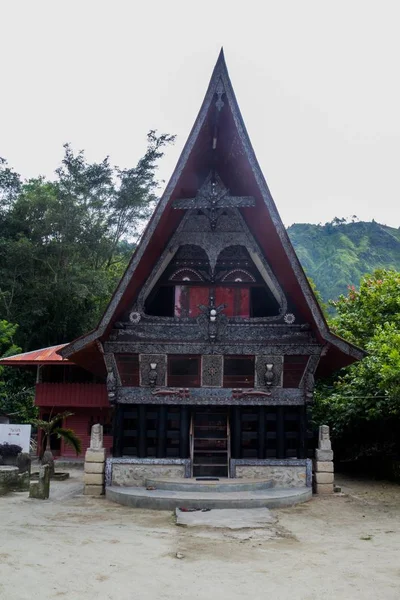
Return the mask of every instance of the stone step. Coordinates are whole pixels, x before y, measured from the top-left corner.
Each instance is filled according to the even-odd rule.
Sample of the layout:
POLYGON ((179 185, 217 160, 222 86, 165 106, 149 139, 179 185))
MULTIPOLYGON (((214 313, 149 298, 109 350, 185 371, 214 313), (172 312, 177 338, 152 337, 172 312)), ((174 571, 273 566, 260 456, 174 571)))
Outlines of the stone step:
POLYGON ((222 478, 222 477, 217 480, 200 480, 196 478, 186 478, 188 479, 178 478, 174 479, 168 478, 150 478, 146 480, 146 486, 153 487, 159 490, 198 492, 202 493, 209 492, 231 492, 252 491, 272 488, 273 484, 272 480, 256 479, 242 479, 222 478))
POLYGON ((197 492, 162 490, 148 490, 143 487, 120 487, 112 486, 106 488, 106 498, 120 504, 136 508, 143 508, 159 510, 174 510, 178 508, 204 508, 213 509, 232 508, 236 509, 245 508, 257 508, 261 507, 276 508, 288 506, 307 501, 312 498, 312 489, 307 487, 293 488, 277 488, 237 492, 219 492, 215 491, 203 492, 197 492))

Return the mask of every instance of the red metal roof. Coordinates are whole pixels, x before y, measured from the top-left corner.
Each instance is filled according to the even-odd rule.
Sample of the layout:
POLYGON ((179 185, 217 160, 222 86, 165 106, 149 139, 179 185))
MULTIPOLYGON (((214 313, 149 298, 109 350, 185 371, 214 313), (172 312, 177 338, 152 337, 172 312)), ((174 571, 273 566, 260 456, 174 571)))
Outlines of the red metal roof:
POLYGON ((70 360, 62 358, 57 352, 68 344, 62 344, 20 354, 0 359, 0 365, 13 366, 35 365, 50 364, 57 364, 64 363, 73 364, 70 360))

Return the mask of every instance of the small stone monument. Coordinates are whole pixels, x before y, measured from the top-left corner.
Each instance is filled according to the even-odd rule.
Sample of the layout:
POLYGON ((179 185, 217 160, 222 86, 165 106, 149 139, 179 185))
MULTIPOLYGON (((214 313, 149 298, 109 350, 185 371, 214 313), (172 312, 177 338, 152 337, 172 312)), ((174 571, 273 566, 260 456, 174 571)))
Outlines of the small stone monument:
POLYGON ((31 458, 29 453, 20 452, 17 456, 16 463, 19 473, 19 491, 29 491, 30 487, 31 463, 31 458))
POLYGON ((29 498, 41 499, 44 500, 49 498, 50 484, 50 469, 49 465, 41 465, 39 469, 39 480, 36 482, 31 482, 29 492, 29 498))
POLYGON ((314 489, 317 494, 333 494, 334 472, 333 453, 331 444, 329 428, 326 424, 319 427, 318 447, 316 450, 316 454, 314 464, 314 489))
POLYGON ((17 468, 18 467, 20 473, 24 473, 28 472, 30 476, 31 470, 31 458, 29 454, 27 453, 22 452, 17 455, 16 464, 17 468))
POLYGON ((102 450, 103 448, 103 427, 99 424, 94 424, 91 429, 91 433, 90 448, 92 450, 102 450))
POLYGON ((85 455, 84 476, 85 489, 84 490, 85 495, 101 496, 104 492, 104 478, 106 451, 103 446, 103 427, 99 424, 94 424, 91 429, 91 437, 90 446, 85 455))

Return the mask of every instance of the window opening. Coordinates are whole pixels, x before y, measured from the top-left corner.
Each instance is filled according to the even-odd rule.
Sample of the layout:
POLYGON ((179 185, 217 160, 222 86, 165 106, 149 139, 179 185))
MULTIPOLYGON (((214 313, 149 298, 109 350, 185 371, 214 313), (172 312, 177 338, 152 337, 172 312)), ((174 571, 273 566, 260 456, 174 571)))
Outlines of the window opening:
POLYGON ((196 356, 191 356, 187 357, 179 355, 180 356, 168 356, 168 385, 172 387, 199 387, 200 383, 200 357, 196 356))
POLYGON ((139 386, 139 356, 134 354, 115 354, 115 357, 121 381, 123 386, 139 386))
POLYGON ((288 388, 294 388, 299 387, 304 371, 308 361, 309 357, 304 355, 285 355, 284 358, 283 383, 283 387, 288 388))
POLYGON ((249 388, 254 386, 254 357, 224 357, 224 387, 228 387, 249 388))

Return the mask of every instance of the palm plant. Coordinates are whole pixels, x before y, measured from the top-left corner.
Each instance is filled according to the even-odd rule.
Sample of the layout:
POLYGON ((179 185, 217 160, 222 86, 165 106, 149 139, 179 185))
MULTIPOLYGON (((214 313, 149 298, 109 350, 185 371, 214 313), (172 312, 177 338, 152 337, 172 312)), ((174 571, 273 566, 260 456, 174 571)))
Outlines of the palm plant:
POLYGON ((66 418, 73 415, 73 413, 66 411, 55 415, 53 418, 51 413, 48 421, 40 419, 33 419, 32 424, 39 429, 43 431, 46 441, 45 450, 41 457, 42 464, 49 464, 51 476, 54 474, 54 460, 50 446, 51 436, 55 435, 59 438, 63 439, 65 443, 74 449, 77 455, 81 452, 82 448, 81 440, 80 440, 72 429, 61 427, 60 423, 66 418))

